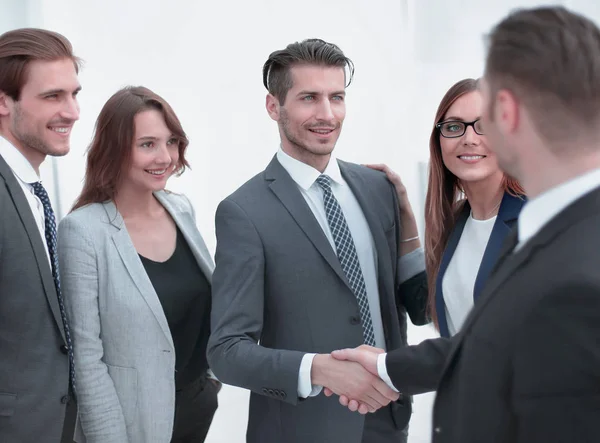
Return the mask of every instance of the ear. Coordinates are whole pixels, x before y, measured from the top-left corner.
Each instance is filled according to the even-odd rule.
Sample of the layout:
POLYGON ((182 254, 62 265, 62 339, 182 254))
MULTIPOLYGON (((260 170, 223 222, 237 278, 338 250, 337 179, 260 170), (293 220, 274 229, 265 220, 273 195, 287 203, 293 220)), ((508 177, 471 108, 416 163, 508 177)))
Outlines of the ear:
POLYGON ((494 113, 498 122, 501 126, 505 133, 512 133, 516 132, 521 122, 521 104, 515 95, 510 91, 506 89, 502 89, 497 92, 494 107, 494 113))
POLYGON ((14 103, 14 102, 7 94, 2 91, 0 91, 0 117, 4 117, 10 115, 12 107, 14 103))
POLYGON ((276 97, 271 94, 267 94, 266 99, 266 108, 269 115, 274 121, 278 121, 280 117, 280 106, 279 101, 276 97))

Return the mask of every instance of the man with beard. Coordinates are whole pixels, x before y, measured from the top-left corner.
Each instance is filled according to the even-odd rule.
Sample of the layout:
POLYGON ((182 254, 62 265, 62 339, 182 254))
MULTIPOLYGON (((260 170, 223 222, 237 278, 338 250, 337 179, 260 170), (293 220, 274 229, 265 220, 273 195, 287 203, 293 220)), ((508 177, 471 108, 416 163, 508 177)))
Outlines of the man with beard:
MULTIPOLYGON (((402 392, 419 393, 437 388, 433 422, 433 443, 527 443, 531 442, 578 443, 599 441, 597 421, 600 411, 600 231, 600 29, 589 19, 559 6, 516 10, 494 27, 489 36, 485 73, 482 82, 484 109, 482 118, 488 139, 502 169, 521 183, 529 199, 520 214, 516 230, 503 246, 505 250, 460 333, 450 339, 436 339, 381 355, 366 349, 348 349, 332 353, 338 358, 362 363, 370 372, 390 380, 402 392)), ((339 398, 342 403, 352 406, 353 400, 339 398)))
POLYGON ((72 398, 75 386, 69 325, 65 313, 56 254, 56 222, 48 196, 39 178, 39 167, 47 155, 60 156, 69 153, 71 128, 80 115, 76 96, 80 89, 78 78, 78 59, 74 56, 70 42, 60 34, 40 29, 18 29, 0 35, 0 441, 26 443, 72 441, 75 409, 72 398))
POLYGON ((395 191, 383 173, 336 159, 333 151, 344 121, 346 87, 352 80, 353 64, 336 45, 315 38, 295 43, 272 53, 263 68, 264 83, 269 92, 265 101, 268 114, 278 125, 281 141, 280 149, 265 170, 247 182, 219 205, 216 216, 217 247, 213 289, 212 334, 207 350, 210 366, 222 382, 252 390, 246 441, 260 443, 405 442, 411 411, 411 398, 397 394, 382 381, 354 363, 336 361, 328 353, 342 346, 356 346, 365 343, 388 351, 406 346, 406 312, 415 324, 426 323, 425 300, 412 295, 425 279, 414 216, 406 208, 399 214, 395 191), (378 411, 365 417, 341 407, 336 400, 319 394, 324 385, 339 394, 362 400, 361 413, 378 411))

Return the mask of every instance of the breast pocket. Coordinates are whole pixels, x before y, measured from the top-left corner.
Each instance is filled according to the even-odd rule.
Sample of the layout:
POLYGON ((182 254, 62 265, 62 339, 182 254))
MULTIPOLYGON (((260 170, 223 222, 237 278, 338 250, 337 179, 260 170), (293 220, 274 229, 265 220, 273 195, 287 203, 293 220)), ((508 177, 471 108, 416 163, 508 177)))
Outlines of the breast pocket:
POLYGON ((131 368, 109 365, 107 364, 109 374, 114 384, 116 391, 123 413, 126 425, 130 426, 136 416, 137 408, 138 387, 137 384, 137 371, 135 368, 131 368))

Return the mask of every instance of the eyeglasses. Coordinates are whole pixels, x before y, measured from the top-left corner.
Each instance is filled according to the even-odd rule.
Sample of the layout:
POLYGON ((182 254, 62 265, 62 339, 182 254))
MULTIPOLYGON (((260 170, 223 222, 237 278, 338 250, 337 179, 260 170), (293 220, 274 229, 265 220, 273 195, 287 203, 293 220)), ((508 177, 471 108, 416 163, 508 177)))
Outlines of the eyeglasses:
POLYGON ((471 122, 455 121, 447 121, 436 124, 436 126, 440 131, 441 135, 446 138, 455 138, 463 136, 465 134, 467 127, 472 126, 476 134, 481 135, 485 135, 483 128, 483 124, 480 119, 471 122))

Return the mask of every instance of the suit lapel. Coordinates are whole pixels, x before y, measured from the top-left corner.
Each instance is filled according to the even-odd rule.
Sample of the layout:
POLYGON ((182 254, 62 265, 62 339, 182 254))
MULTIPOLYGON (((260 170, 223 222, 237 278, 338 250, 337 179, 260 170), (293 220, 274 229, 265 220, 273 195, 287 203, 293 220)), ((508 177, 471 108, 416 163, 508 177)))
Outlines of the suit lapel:
MULTIPOLYGON (((381 209, 375 204, 380 200, 372 192, 369 186, 364 181, 361 176, 351 169, 343 161, 338 161, 342 175, 352 191, 360 206, 369 226, 370 232, 374 241, 374 244, 377 255, 377 265, 379 285, 380 290, 387 287, 384 283, 386 276, 395 276, 395 269, 391 269, 390 250, 385 234, 385 228, 382 224, 382 217, 380 217, 381 209)), ((394 297, 388 297, 388 299, 394 299, 394 297)))
POLYGON ((47 300, 52 313, 65 343, 66 339, 55 286, 51 268, 43 241, 42 237, 36 223, 28 202, 19 183, 9 167, 0 155, 0 174, 4 179, 6 186, 29 238, 31 246, 33 250, 36 262, 41 278, 47 300))
POLYGON ((297 185, 277 160, 278 159, 274 158, 265 170, 265 178, 271 182, 269 186, 271 190, 277 197, 325 260, 348 287, 351 291, 350 285, 342 269, 338 258, 321 227, 298 189, 297 185))
POLYGON ((127 231, 122 217, 112 201, 104 204, 104 206, 112 225, 118 229, 112 236, 113 242, 132 280, 137 287, 141 295, 154 315, 158 323, 169 342, 172 347, 174 347, 169 327, 161 304, 157 294, 149 278, 127 231))
POLYGON ((499 211, 498 216, 494 224, 491 235, 485 250, 477 276, 474 289, 474 299, 477 300, 497 261, 505 240, 509 236, 512 227, 516 220, 525 201, 525 199, 505 193, 499 211))
POLYGON ((154 195, 169 213, 182 233, 192 252, 200 268, 209 282, 212 283, 212 274, 214 270, 214 263, 206 245, 198 230, 191 214, 186 211, 182 211, 170 202, 167 192, 157 192, 154 195))

